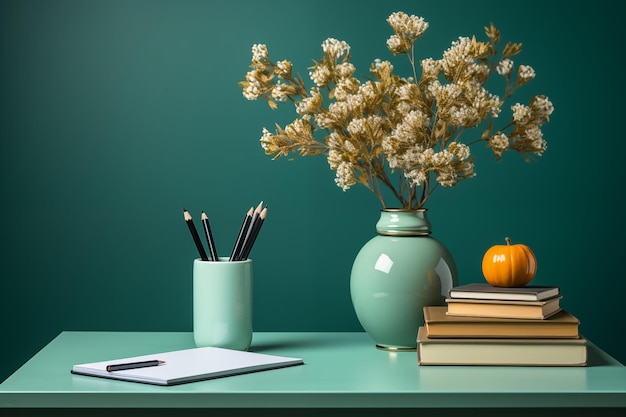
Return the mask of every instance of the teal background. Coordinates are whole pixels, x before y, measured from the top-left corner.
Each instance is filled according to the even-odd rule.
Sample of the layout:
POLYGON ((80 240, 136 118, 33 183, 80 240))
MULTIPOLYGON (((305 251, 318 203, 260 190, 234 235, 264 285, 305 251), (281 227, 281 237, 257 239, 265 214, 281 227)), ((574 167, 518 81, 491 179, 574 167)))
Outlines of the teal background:
POLYGON ((482 280, 480 265, 485 249, 509 236, 532 247, 539 261, 535 283, 562 286, 563 306, 581 319, 581 332, 617 359, 626 362, 624 346, 623 199, 623 71, 616 62, 623 49, 620 16, 609 1, 526 1, 515 6, 492 0, 475 5, 465 1, 197 1, 91 0, 22 1, 0 0, 0 261, 0 381, 63 330, 192 331, 192 260, 197 255, 181 212, 187 207, 198 222, 202 209, 209 215, 220 255, 228 255, 246 210, 262 200, 269 206, 268 218, 251 255, 255 263, 254 326, 256 331, 360 331, 350 300, 349 273, 358 249, 373 235, 380 207, 373 195, 361 187, 342 192, 333 182, 334 175, 323 158, 271 161, 258 145, 262 127, 288 123, 295 117, 291 106, 274 112, 261 102, 247 102, 237 84, 247 72, 253 43, 266 43, 273 59, 289 58, 305 77, 312 59, 321 57, 320 43, 329 36, 348 41, 358 73, 365 74, 374 58, 391 59, 400 73, 407 67, 403 60, 393 57, 384 44, 391 32, 385 20, 396 9, 423 16, 431 26, 418 44, 417 57, 438 57, 459 35, 482 35, 484 26, 494 21, 505 39, 524 43, 524 52, 515 60, 533 66, 538 76, 514 99, 526 103, 531 95, 545 93, 556 106, 551 122, 543 131, 549 147, 544 156, 529 164, 512 152, 498 163, 482 148, 475 148, 477 176, 453 189, 438 189, 427 205, 434 235, 447 246, 456 259, 462 284, 482 280))

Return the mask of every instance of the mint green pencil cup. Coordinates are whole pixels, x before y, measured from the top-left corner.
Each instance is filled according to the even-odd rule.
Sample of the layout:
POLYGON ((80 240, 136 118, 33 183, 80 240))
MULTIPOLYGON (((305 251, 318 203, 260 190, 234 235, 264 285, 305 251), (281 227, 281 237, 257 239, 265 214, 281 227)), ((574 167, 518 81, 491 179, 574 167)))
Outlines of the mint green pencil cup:
POLYGON ((227 258, 220 258, 219 262, 195 259, 193 266, 193 328, 194 340, 197 347, 216 347, 240 350, 247 350, 251 344, 253 332, 252 325, 252 295, 253 281, 252 260, 230 262, 227 258))

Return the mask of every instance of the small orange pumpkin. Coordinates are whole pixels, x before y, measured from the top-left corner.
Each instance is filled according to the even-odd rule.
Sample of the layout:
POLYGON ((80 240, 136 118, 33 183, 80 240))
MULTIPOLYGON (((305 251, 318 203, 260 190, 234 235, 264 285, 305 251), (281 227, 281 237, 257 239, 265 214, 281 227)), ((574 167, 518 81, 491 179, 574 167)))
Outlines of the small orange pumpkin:
POLYGON ((487 282, 493 286, 504 287, 515 287, 527 285, 534 278, 537 267, 536 258, 534 254, 528 246, 521 244, 511 244, 511 238, 505 237, 507 245, 497 245, 493 246, 487 250, 483 258, 482 265, 482 271, 487 282))

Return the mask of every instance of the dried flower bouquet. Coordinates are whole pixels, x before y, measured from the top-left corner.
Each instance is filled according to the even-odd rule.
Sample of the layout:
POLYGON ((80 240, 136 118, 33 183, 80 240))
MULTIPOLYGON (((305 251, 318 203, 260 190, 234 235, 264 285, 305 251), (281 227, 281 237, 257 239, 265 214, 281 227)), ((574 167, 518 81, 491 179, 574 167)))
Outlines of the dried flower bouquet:
POLYGON ((335 183, 345 191, 359 182, 371 190, 386 208, 385 196, 392 195, 403 209, 422 208, 437 187, 453 187, 463 180, 474 176, 474 158, 470 152, 470 145, 485 143, 499 160, 505 151, 514 150, 524 155, 528 162, 530 155, 541 155, 547 149, 541 128, 553 111, 553 104, 543 95, 534 96, 528 105, 517 103, 511 106, 511 118, 496 129, 494 125, 504 104, 518 88, 536 77, 533 68, 526 65, 515 65, 511 58, 521 52, 521 44, 508 42, 500 51, 500 33, 493 24, 484 28, 488 41, 480 42, 474 37, 459 37, 443 54, 441 59, 424 58, 417 66, 415 59, 415 41, 424 34, 429 25, 423 18, 396 11, 387 20, 394 32, 387 41, 387 46, 394 55, 407 55, 413 72, 408 78, 395 75, 390 61, 376 59, 370 66, 371 79, 361 81, 354 76, 356 69, 350 61, 350 46, 345 42, 330 38, 322 43, 323 57, 309 68, 309 78, 315 85, 308 89, 303 79, 293 73, 293 64, 286 60, 272 62, 265 44, 254 44, 251 69, 240 84, 248 100, 265 99, 273 109, 283 102, 293 102, 298 117, 284 128, 277 124, 274 134, 264 127, 261 144, 266 153, 276 158, 296 154, 304 156, 325 155, 332 170, 336 171, 335 183), (488 91, 486 82, 494 72, 504 78, 503 89, 500 96, 488 91), (479 132, 471 135, 465 130, 477 128, 479 132), (465 142, 460 141, 462 136, 470 138, 465 142))

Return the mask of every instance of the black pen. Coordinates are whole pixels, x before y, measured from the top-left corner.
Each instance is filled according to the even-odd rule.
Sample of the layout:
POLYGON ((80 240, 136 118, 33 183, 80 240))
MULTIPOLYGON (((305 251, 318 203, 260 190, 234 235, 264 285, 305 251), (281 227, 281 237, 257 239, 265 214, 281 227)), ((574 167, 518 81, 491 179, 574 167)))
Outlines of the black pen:
POLYGON ((150 360, 148 361, 135 362, 129 363, 115 364, 106 366, 107 373, 108 372, 126 370, 157 366, 164 364, 166 362, 159 360, 150 360))
POLYGON ((208 217, 203 210, 201 217, 201 219, 203 226, 210 254, 213 261, 219 261, 219 259, 215 245, 208 217))
POLYGON ((208 261, 208 257, 205 251, 190 214, 185 208, 184 210, 184 218, 188 226, 195 244, 200 255, 200 258, 204 261, 208 261))

